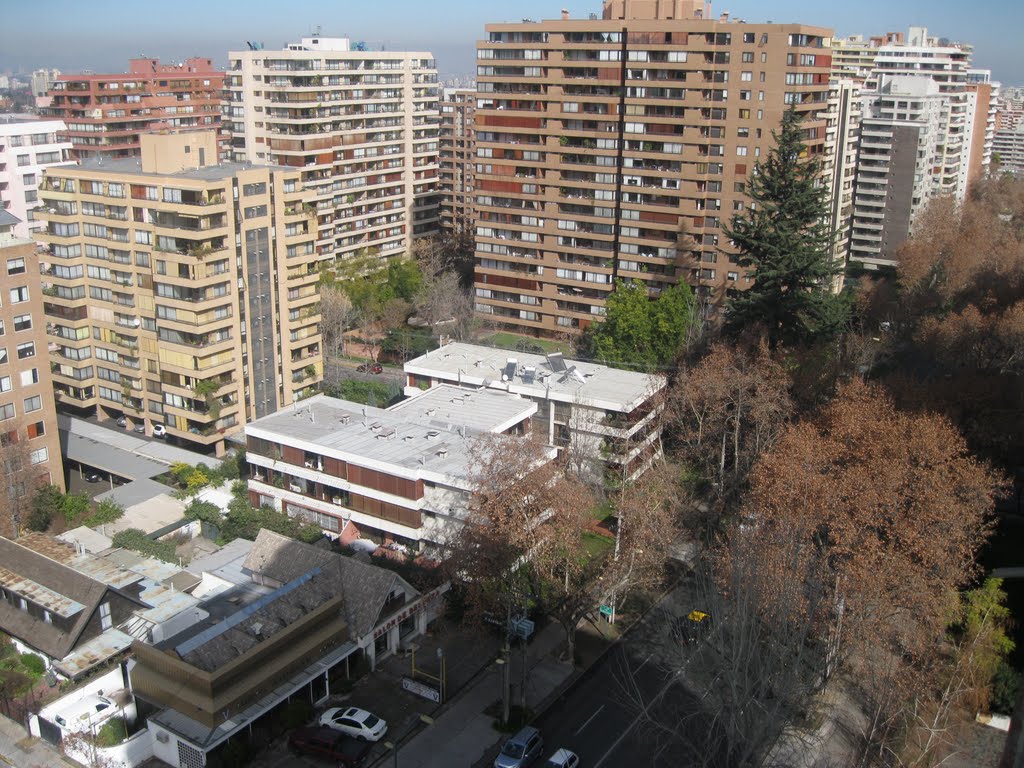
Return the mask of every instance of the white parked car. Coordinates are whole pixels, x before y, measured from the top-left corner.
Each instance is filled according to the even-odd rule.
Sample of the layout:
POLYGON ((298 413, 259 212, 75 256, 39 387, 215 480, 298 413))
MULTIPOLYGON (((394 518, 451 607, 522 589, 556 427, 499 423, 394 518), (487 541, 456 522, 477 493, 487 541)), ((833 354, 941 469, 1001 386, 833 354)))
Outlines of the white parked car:
POLYGON ((580 765, 578 756, 570 750, 563 748, 559 748, 545 763, 544 768, 579 768, 580 765))
POLYGON ((163 438, 166 434, 166 427, 162 424, 155 424, 153 427, 153 436, 159 438, 163 438))
POLYGON ((361 740, 375 742, 380 740, 387 733, 387 722, 365 710, 354 707, 346 708, 331 708, 324 712, 319 721, 321 725, 330 727, 361 740))

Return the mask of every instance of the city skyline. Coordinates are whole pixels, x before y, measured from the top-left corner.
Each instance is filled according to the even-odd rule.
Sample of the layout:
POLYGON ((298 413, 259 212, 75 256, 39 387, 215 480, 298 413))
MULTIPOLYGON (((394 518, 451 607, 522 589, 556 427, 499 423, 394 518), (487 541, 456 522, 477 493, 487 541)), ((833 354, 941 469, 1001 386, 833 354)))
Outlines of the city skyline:
MULTIPOLYGON (((564 6, 573 18, 584 18, 601 10, 598 0, 561 3, 528 0, 515 4, 470 4, 447 0, 430 6, 399 0, 384 14, 370 4, 341 9, 310 0, 295 0, 287 5, 260 0, 243 4, 233 0, 212 4, 193 0, 147 7, 145 28, 124 0, 99 0, 86 6, 66 0, 57 0, 50 13, 40 14, 28 3, 12 3, 5 10, 5 29, 9 32, 0 47, 0 70, 27 72, 40 67, 55 67, 70 72, 121 72, 129 59, 144 54, 170 62, 196 55, 211 56, 217 66, 226 66, 228 51, 247 50, 247 41, 260 43, 272 50, 317 29, 325 36, 347 36, 376 50, 430 50, 436 57, 441 78, 471 74, 475 65, 474 44, 482 37, 485 23, 557 18, 564 6)), ((974 45, 973 67, 993 69, 993 78, 1009 85, 1024 83, 1024 57, 1020 57, 1014 33, 1024 27, 1024 8, 1014 3, 988 0, 969 14, 951 0, 929 3, 919 0, 895 4, 877 0, 818 9, 792 0, 776 0, 769 8, 749 0, 712 4, 713 17, 729 10, 731 16, 752 22, 801 23, 830 27, 840 37, 907 30, 910 25, 927 26, 931 35, 974 45)))

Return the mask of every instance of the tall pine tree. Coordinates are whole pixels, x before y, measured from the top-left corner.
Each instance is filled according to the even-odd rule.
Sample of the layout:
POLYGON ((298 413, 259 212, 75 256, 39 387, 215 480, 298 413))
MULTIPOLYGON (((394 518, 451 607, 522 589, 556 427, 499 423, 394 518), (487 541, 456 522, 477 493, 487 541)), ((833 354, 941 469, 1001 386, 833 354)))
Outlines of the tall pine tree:
POLYGON ((832 258, 833 238, 829 230, 826 189, 820 184, 821 166, 819 160, 804 160, 806 146, 802 140, 801 115, 791 108, 784 114, 779 132, 772 131, 776 146, 755 169, 744 190, 753 203, 747 212, 735 216, 725 232, 740 249, 739 264, 751 269, 752 287, 732 299, 727 309, 726 328, 734 334, 755 324, 765 327, 772 346, 807 343, 833 336, 844 328, 849 319, 849 306, 845 297, 833 293, 832 286, 843 267, 832 258))

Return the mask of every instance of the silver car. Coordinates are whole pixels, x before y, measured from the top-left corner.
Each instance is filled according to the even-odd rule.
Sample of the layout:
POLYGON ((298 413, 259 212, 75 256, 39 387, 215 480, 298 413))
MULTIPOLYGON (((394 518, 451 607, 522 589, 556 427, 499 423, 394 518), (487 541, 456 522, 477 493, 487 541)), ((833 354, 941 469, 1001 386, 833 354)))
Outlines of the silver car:
POLYGON ((543 751, 543 739, 538 729, 527 726, 506 741, 494 762, 494 768, 525 768, 538 759, 543 751))

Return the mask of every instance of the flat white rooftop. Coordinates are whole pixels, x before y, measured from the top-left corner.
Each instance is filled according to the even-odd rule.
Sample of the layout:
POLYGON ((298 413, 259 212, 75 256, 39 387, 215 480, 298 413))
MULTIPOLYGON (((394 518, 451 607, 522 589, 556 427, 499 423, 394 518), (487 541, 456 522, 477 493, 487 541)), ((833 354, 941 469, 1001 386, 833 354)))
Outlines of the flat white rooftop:
POLYGON ((564 359, 559 355, 540 355, 457 342, 453 342, 407 362, 404 367, 406 373, 495 389, 529 397, 576 403, 602 409, 628 413, 663 388, 666 382, 664 377, 613 368, 595 363, 564 359))
POLYGON ((292 445, 353 462, 361 466, 389 471, 400 470, 402 476, 425 477, 431 476, 459 480, 468 480, 480 459, 479 436, 502 431, 535 413, 538 407, 532 401, 489 390, 468 392, 452 385, 429 390, 390 409, 383 409, 319 395, 246 425, 246 435, 292 445))

